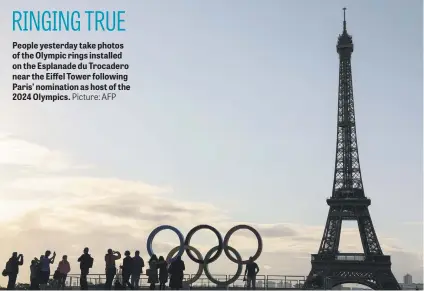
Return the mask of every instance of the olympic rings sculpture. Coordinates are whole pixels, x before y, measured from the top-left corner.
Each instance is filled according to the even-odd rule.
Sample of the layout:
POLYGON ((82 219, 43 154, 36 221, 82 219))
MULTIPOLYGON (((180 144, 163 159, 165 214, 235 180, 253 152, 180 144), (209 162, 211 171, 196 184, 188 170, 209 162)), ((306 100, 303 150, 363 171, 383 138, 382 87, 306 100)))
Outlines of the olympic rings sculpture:
POLYGON ((236 249, 228 245, 231 236, 237 231, 243 229, 251 231, 257 239, 258 243, 258 247, 256 252, 252 257, 253 261, 257 260, 262 253, 263 245, 262 239, 258 231, 249 225, 238 225, 231 228, 223 238, 217 229, 209 225, 199 225, 190 230, 185 238, 181 232, 175 227, 168 225, 161 225, 153 230, 148 237, 147 242, 147 250, 150 257, 154 254, 152 246, 154 237, 160 232, 167 229, 176 233, 179 238, 180 245, 171 250, 166 257, 166 261, 171 262, 175 261, 178 256, 182 256, 185 250, 188 257, 193 261, 199 264, 199 266, 195 276, 184 282, 187 284, 191 284, 198 280, 204 271, 207 278, 212 282, 220 286, 225 286, 233 283, 241 276, 243 265, 247 264, 249 260, 242 260, 241 256, 236 249), (219 281, 211 275, 208 266, 209 264, 215 261, 219 258, 223 251, 228 258, 230 260, 238 265, 236 273, 233 277, 225 281, 219 281), (212 231, 217 237, 219 244, 208 251, 204 258, 200 252, 194 247, 190 245, 191 239, 195 233, 202 229, 207 229, 212 231))

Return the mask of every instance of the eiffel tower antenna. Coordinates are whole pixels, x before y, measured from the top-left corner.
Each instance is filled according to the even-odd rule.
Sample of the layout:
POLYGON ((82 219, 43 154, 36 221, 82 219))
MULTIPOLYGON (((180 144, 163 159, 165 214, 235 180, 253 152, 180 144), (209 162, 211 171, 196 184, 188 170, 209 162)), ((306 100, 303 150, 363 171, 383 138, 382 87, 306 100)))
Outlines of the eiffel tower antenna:
POLYGON ((313 254, 311 258, 312 267, 303 289, 331 289, 337 285, 345 283, 356 283, 365 285, 373 289, 399 290, 400 286, 391 271, 391 263, 390 256, 383 255, 371 218, 368 208, 372 201, 365 196, 359 159, 354 103, 352 78, 351 57, 354 48, 351 36, 346 31, 346 8, 343 8, 344 15, 343 22, 343 32, 339 35, 336 48, 339 55, 339 79, 337 125, 337 140, 333 186, 331 198, 327 199, 329 211, 321 243, 317 254, 313 254), (343 254, 339 252, 339 247, 342 223, 345 219, 357 221, 363 249, 363 253, 355 253, 343 254))
POLYGON ((345 6, 343 9, 343 15, 344 13, 343 20, 343 32, 347 31, 346 28, 346 12, 347 8, 345 6))

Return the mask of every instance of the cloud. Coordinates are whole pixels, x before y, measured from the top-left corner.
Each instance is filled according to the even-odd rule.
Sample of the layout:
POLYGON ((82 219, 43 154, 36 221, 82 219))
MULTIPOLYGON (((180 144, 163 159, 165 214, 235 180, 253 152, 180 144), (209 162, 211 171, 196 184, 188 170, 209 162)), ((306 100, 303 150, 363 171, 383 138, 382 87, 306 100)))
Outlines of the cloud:
POLYGON ((260 225, 259 224, 257 229, 260 233, 262 235, 265 237, 271 238, 275 238, 291 236, 295 236, 299 235, 295 229, 289 224, 285 224, 281 223, 280 224, 260 225))
POLYGON ((120 198, 122 193, 129 196, 134 195, 145 195, 158 194, 173 191, 170 188, 164 187, 153 186, 145 183, 112 178, 83 177, 77 176, 59 176, 49 175, 47 176, 28 178, 19 178, 4 184, 4 188, 11 191, 16 190, 23 192, 30 192, 45 193, 52 196, 63 195, 77 199, 82 199, 87 201, 110 198, 120 198))
MULTIPOLYGON (((18 179, 3 186, 1 190, 11 193, 16 193, 9 200, 25 199, 51 206, 55 209, 62 209, 60 214, 67 213, 72 209, 72 220, 74 215, 83 216, 96 216, 100 215, 107 216, 112 220, 118 217, 122 220, 139 220, 176 222, 182 220, 189 221, 193 218, 197 221, 202 220, 206 221, 212 219, 208 216, 218 213, 217 209, 211 205, 200 203, 180 202, 169 197, 172 192, 172 188, 153 186, 145 183, 111 178, 79 177, 64 177, 48 176, 50 177, 18 179)), ((217 220, 224 216, 215 216, 217 220)))
MULTIPOLYGON (((17 147, 36 154, 24 154, 25 159, 13 158, 0 158, 0 163, 7 166, 20 165, 29 166, 40 170, 32 175, 19 176, 6 180, 0 181, 0 222, 0 239, 3 243, 0 252, 0 257, 4 262, 14 250, 24 253, 27 259, 38 256, 46 249, 55 250, 59 255, 68 254, 74 272, 78 270, 76 259, 84 247, 89 246, 95 259, 93 273, 103 273, 104 266, 102 258, 107 248, 119 250, 140 250, 143 256, 147 258, 146 239, 150 232, 159 225, 166 224, 177 226, 185 234, 197 224, 211 224, 224 235, 232 226, 245 223, 235 220, 224 211, 211 204, 180 200, 177 193, 169 185, 152 185, 139 181, 114 178, 101 178, 93 176, 79 176, 67 175, 66 167, 69 169, 75 165, 68 160, 64 159, 66 155, 20 140, 17 147), (60 176, 50 170, 63 170, 60 176)), ((258 261, 262 274, 292 274, 307 275, 310 267, 310 254, 317 252, 323 231, 323 225, 310 225, 276 222, 269 224, 249 224, 256 228, 263 238, 264 250, 258 261)), ((379 238, 385 252, 392 254, 394 269, 399 274, 411 270, 418 270, 412 275, 417 277, 423 262, 421 257, 415 253, 405 251, 399 241, 379 233, 379 238)), ((236 248, 244 258, 252 255, 258 246, 255 237, 247 231, 238 231, 231 239, 230 244, 236 248)), ((157 254, 165 255, 178 244, 177 236, 169 231, 158 234, 153 244, 154 250, 157 254)), ((209 238, 210 233, 201 231, 193 237, 192 243, 204 254, 217 243, 209 238)), ((345 247, 350 251, 360 251, 361 244, 357 242, 358 236, 357 230, 347 229, 342 233, 346 241, 345 247)), ((211 267, 211 272, 232 273, 236 268, 223 254, 211 267)), ((28 280, 27 264, 20 274, 20 281, 28 280)), ((196 264, 186 259, 188 272, 195 272, 196 264)), ((5 138, 14 143, 14 137, 0 137, 0 141, 5 138)), ((4 285, 4 278, 0 278, 0 284, 4 285)))
POLYGON ((0 136, 0 165, 15 166, 21 166, 26 167, 29 169, 34 168, 32 169, 51 171, 60 171, 69 168, 71 164, 68 157, 58 151, 51 150, 43 146, 38 145, 13 136, 9 134, 1 133, 0 136))

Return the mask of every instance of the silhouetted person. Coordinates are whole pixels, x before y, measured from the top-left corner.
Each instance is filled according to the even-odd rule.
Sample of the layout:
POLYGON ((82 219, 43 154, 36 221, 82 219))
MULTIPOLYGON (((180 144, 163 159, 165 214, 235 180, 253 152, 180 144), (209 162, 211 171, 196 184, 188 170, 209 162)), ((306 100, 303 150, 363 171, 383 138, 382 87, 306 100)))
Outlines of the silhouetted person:
POLYGON ((168 265, 163 256, 160 256, 157 264, 159 271, 159 284, 160 290, 165 290, 165 286, 168 280, 168 265))
POLYGON ((178 290, 183 288, 183 283, 185 266, 184 262, 181 258, 181 256, 177 256, 176 260, 170 264, 168 271, 171 276, 169 285, 171 289, 173 289, 178 290))
POLYGON ((39 260, 36 258, 35 258, 31 261, 30 270, 30 285, 29 289, 32 290, 39 290, 39 286, 38 279, 40 270, 39 267, 39 260))
POLYGON ((246 268, 244 278, 244 280, 247 280, 247 289, 253 288, 251 289, 255 290, 256 288, 256 275, 258 274, 259 270, 259 269, 258 265, 254 262, 252 257, 250 257, 248 263, 246 264, 246 268))
POLYGON ((64 255, 58 265, 59 276, 58 277, 58 289, 64 289, 67 276, 71 269, 70 266, 70 264, 67 259, 67 255, 64 255))
POLYGON ((112 286, 113 280, 116 274, 116 265, 115 261, 120 259, 121 258, 121 254, 117 251, 113 251, 112 249, 108 249, 107 253, 105 256, 105 262, 106 266, 105 270, 106 274, 106 278, 105 289, 107 290, 111 290, 112 286))
POLYGON ((6 266, 5 270, 8 277, 8 282, 7 289, 10 290, 14 290, 17 278, 17 276, 19 272, 19 266, 24 264, 23 263, 23 255, 21 254, 18 255, 17 252, 13 252, 11 257, 6 264, 6 266))
POLYGON ((135 252, 135 256, 133 258, 133 269, 131 277, 131 284, 135 287, 133 288, 138 289, 140 282, 141 279, 140 278, 141 274, 143 273, 144 261, 140 256, 140 252, 138 250, 135 252))
POLYGON ((126 250, 124 254, 125 256, 123 260, 122 271, 122 283, 125 289, 128 285, 132 291, 134 289, 133 285, 130 282, 130 276, 132 275, 133 271, 133 260, 131 256, 130 255, 130 251, 126 250))
POLYGON ((147 272, 148 279, 148 283, 150 283, 150 290, 154 290, 155 289, 155 285, 159 282, 158 277, 158 265, 157 267, 158 260, 156 255, 154 254, 153 254, 150 259, 148 263, 149 263, 149 269, 145 272, 147 272))
POLYGON ((93 259, 89 253, 89 248, 85 247, 83 251, 83 254, 78 258, 78 262, 80 262, 80 268, 81 272, 80 279, 80 289, 83 290, 88 290, 88 287, 87 276, 89 273, 89 269, 92 268, 94 259, 93 259))
POLYGON ((51 253, 48 249, 45 253, 44 257, 41 259, 40 260, 40 284, 42 289, 45 289, 49 281, 50 273, 50 265, 53 264, 57 253, 53 252, 53 256, 50 258, 48 257, 52 254, 51 253))
POLYGON ((40 285, 42 280, 41 277, 42 277, 41 268, 41 262, 44 258, 44 255, 41 255, 39 259, 37 258, 35 258, 33 259, 37 261, 37 285, 38 289, 40 289, 40 285))

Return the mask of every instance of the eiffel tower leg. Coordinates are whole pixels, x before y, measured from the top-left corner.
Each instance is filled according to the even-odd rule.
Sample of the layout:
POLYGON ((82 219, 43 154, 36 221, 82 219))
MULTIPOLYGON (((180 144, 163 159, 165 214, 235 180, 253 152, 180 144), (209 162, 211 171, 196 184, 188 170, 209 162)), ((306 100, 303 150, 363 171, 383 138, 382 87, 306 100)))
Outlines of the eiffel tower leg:
POLYGON ((304 290, 321 289, 327 289, 324 275, 323 270, 320 270, 312 268, 305 282, 304 283, 303 288, 304 290))
POLYGON ((389 270, 378 272, 377 270, 375 278, 376 276, 376 278, 378 289, 383 290, 401 290, 401 289, 396 279, 390 269, 389 270))
POLYGON ((362 207, 358 212, 358 226, 361 239, 364 251, 365 254, 370 255, 383 255, 383 253, 379 243, 377 237, 370 215, 369 211, 367 207, 362 207))
POLYGON ((330 207, 330 208, 325 228, 323 236, 320 247, 320 253, 331 254, 337 254, 340 240, 342 221, 341 217, 334 215, 338 211, 337 207, 330 207))

